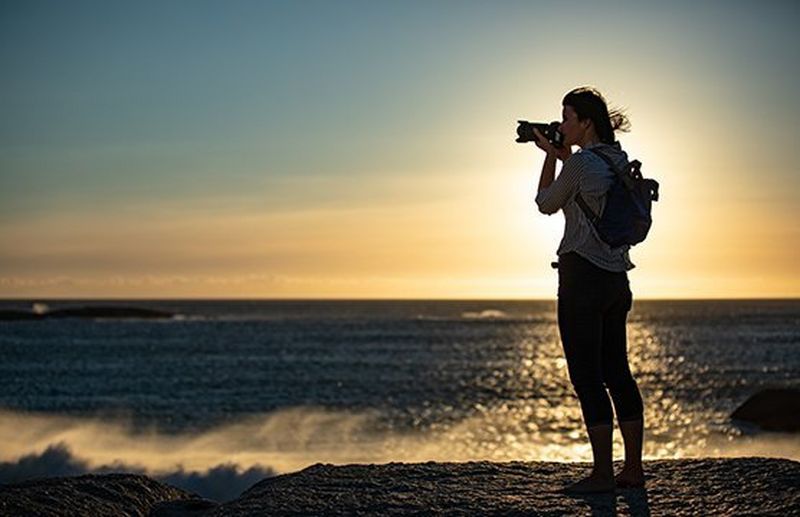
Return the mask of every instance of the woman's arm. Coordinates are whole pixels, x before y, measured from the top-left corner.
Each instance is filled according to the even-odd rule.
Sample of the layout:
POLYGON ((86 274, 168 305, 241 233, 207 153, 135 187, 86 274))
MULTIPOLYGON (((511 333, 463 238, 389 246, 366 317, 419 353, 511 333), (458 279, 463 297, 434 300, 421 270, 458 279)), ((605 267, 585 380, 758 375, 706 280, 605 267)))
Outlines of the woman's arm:
MULTIPOLYGON (((556 148, 536 129, 533 130, 537 138, 535 145, 547 153, 543 164, 538 186, 536 202, 541 212, 547 214, 551 214, 559 210, 567 201, 559 202, 560 195, 554 196, 550 194, 550 187, 555 181, 555 171, 556 163, 558 159, 565 161, 571 156, 571 149, 568 147, 556 148)), ((559 176, 559 181, 565 172, 562 168, 562 172, 559 176)), ((561 181, 557 183, 564 183, 561 181)))
POLYGON ((540 176, 537 193, 549 187, 553 183, 555 176, 555 168, 557 159, 555 153, 548 153, 545 158, 540 176))
POLYGON ((539 190, 536 198, 536 202, 540 211, 545 214, 552 214, 563 208, 578 191, 580 187, 580 179, 585 166, 585 161, 581 155, 577 155, 565 162, 557 178, 553 179, 555 163, 548 164, 548 159, 546 158, 540 178, 539 190))

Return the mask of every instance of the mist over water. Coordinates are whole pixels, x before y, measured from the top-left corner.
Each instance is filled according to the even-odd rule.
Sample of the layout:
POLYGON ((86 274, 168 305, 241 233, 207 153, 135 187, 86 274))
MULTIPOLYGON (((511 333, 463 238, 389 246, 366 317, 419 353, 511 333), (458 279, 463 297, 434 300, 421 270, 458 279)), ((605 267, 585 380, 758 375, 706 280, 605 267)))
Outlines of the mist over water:
MULTIPOLYGON (((229 498, 264 476, 294 471, 315 463, 376 463, 392 461, 540 460, 555 461, 589 461, 591 454, 559 344, 553 302, 138 302, 134 304, 177 312, 183 317, 164 321, 94 321, 72 320, 0 323, 0 483, 16 480, 30 472, 75 473, 117 468, 184 482, 219 499, 229 498)), ((649 458, 756 455, 800 459, 800 436, 745 429, 730 421, 729 414, 751 394, 767 386, 797 387, 800 383, 800 301, 756 301, 752 302, 636 302, 628 327, 630 361, 645 401, 646 434, 645 455, 649 458)), ((615 431, 615 457, 622 456, 621 436, 615 431)))

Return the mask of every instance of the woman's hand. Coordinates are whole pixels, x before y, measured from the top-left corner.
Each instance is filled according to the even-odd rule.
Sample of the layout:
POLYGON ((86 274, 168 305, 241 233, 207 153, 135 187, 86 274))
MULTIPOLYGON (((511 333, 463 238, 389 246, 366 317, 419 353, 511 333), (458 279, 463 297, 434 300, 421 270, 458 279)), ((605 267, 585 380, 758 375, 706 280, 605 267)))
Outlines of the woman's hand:
POLYGON ((535 145, 544 151, 550 156, 554 156, 562 161, 564 161, 571 156, 571 149, 567 146, 562 146, 561 148, 557 148, 544 137, 538 129, 534 128, 533 130, 536 137, 535 145))

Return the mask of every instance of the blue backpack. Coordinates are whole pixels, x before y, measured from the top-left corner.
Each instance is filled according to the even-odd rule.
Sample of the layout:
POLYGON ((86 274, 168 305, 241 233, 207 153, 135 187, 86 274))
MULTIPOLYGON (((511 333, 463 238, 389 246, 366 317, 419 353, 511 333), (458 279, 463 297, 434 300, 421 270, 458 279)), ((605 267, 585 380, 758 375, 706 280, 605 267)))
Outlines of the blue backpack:
POLYGON ((637 159, 631 162, 621 171, 607 155, 593 148, 588 150, 602 158, 614 173, 615 179, 606 195, 606 203, 602 214, 595 214, 578 192, 574 198, 603 241, 613 248, 625 245, 634 245, 643 241, 646 237, 652 224, 651 211, 651 202, 658 200, 658 181, 643 178, 641 172, 641 164, 637 159))

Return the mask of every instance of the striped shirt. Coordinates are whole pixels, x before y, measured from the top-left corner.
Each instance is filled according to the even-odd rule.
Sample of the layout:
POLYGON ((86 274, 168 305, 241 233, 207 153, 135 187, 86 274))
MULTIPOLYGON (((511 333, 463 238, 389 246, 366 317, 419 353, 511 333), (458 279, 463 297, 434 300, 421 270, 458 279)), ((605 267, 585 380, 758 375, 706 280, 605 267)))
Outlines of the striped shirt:
POLYGON ((537 193, 536 203, 541 212, 550 215, 560 210, 564 211, 565 221, 564 235, 557 251, 559 256, 569 252, 575 252, 597 266, 606 270, 617 272, 627 271, 634 267, 628 256, 629 245, 613 248, 600 239, 595 230, 575 200, 575 196, 579 192, 589 207, 596 213, 601 214, 605 206, 606 194, 614 180, 614 173, 602 159, 587 149, 595 147, 613 160, 620 169, 628 164, 627 156, 618 143, 611 145, 601 143, 592 145, 575 153, 564 162, 560 173, 550 186, 537 193))

